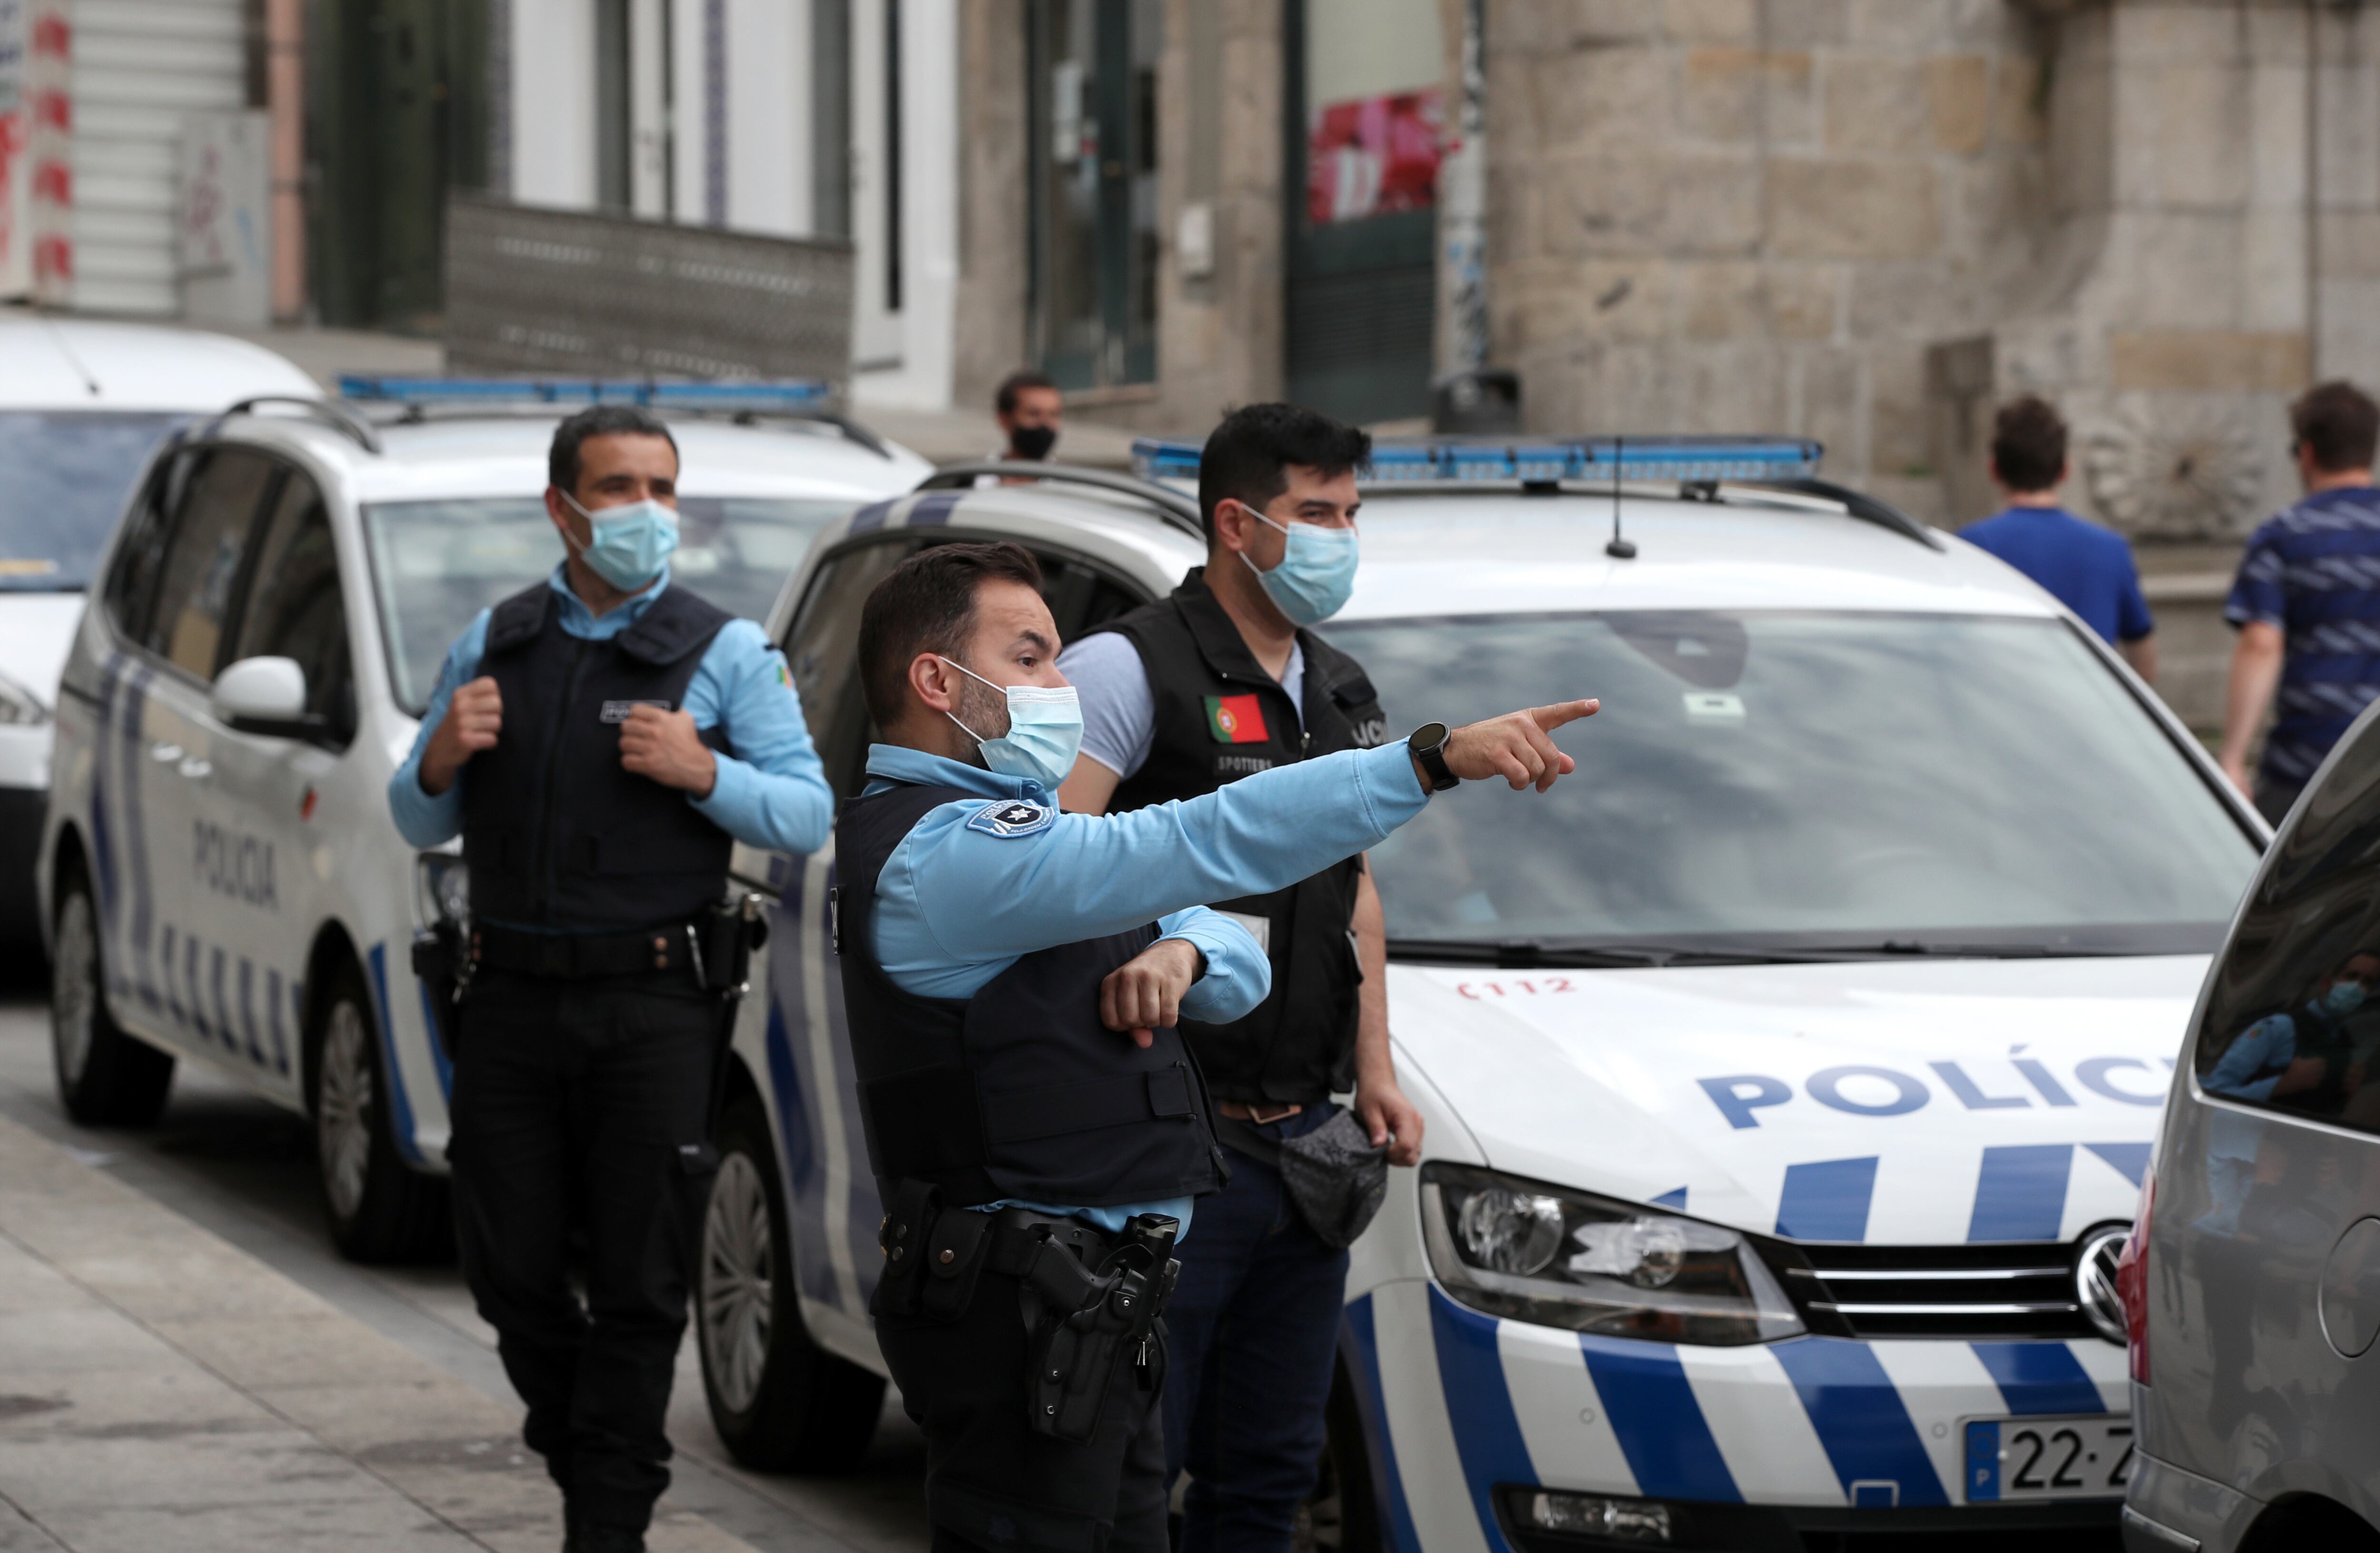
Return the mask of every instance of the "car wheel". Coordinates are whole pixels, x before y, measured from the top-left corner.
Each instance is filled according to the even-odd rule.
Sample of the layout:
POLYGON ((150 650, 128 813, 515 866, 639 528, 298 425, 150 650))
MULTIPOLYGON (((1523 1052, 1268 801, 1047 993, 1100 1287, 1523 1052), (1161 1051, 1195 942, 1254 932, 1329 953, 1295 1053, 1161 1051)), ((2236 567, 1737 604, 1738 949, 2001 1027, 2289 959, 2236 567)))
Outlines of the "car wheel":
POLYGON ((824 1473, 851 1470, 862 1461, 875 1431, 885 1384, 881 1377, 817 1346, 804 1327, 795 1293, 785 1207, 766 1113, 757 1098, 747 1093, 727 1108, 717 1141, 722 1160, 703 1218, 697 1284, 698 1346, 709 1409, 719 1436, 740 1464, 756 1470, 824 1473))
POLYGON ((56 913, 51 1007, 54 1064, 61 1101, 69 1116, 79 1124, 143 1126, 154 1122, 166 1099, 175 1069, 174 1057, 124 1032, 111 1018, 105 1003, 103 952, 95 907, 88 882, 78 870, 66 875, 56 913))
POLYGON ((1382 1547, 1366 1442, 1359 1409, 1343 1366, 1336 1370, 1326 1411, 1326 1443, 1317 1482, 1299 1518, 1294 1544, 1300 1553, 1380 1553, 1382 1547))
POLYGON ((445 1183, 412 1171, 398 1151, 393 1134, 380 1047, 361 976, 349 964, 334 975, 311 1038, 310 1085, 320 1189, 334 1243, 342 1255, 356 1262, 377 1263, 431 1260, 452 1254, 451 1217, 445 1183))

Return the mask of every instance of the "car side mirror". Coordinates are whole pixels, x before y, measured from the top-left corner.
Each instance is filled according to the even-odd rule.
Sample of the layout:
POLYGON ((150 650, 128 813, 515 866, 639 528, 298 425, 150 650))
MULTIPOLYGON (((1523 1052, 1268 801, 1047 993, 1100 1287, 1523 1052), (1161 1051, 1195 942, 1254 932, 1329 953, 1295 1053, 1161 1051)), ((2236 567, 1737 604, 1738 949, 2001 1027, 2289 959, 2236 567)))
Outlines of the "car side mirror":
POLYGON ((219 673, 212 690, 212 710, 216 720, 237 732, 286 738, 310 738, 321 734, 326 720, 308 712, 306 675, 298 662, 288 657, 262 656, 240 660, 219 673))

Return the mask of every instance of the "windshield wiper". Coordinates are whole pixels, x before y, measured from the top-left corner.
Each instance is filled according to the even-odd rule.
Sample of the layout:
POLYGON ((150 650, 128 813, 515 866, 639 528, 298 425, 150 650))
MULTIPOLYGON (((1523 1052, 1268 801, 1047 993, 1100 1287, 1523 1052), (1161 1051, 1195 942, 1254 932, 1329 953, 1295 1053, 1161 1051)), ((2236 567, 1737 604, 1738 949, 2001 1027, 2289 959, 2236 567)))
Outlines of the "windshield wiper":
POLYGON ((2039 943, 1943 942, 1917 940, 1887 940, 1868 944, 1828 945, 1813 952, 1821 956, 1864 958, 1924 957, 1996 959, 2102 956, 2110 951, 2055 947, 2039 943))
POLYGON ((1817 963, 1832 958, 1829 954, 1742 946, 1691 947, 1651 944, 1561 944, 1523 940, 1488 940, 1398 938, 1388 940, 1388 951, 1392 959, 1488 965, 1505 969, 1560 968, 1642 968, 1817 963))

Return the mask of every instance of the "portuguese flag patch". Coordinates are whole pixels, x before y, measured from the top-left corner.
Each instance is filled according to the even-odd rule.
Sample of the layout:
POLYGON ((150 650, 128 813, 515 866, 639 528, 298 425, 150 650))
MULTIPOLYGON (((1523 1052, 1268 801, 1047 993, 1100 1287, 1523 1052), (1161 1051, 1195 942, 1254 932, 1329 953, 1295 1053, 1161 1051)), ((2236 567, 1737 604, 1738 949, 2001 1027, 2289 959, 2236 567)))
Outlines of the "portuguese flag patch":
POLYGON ((1269 736, 1265 723, 1258 695, 1245 695, 1204 698, 1212 736, 1218 743, 1239 744, 1268 742, 1269 736))

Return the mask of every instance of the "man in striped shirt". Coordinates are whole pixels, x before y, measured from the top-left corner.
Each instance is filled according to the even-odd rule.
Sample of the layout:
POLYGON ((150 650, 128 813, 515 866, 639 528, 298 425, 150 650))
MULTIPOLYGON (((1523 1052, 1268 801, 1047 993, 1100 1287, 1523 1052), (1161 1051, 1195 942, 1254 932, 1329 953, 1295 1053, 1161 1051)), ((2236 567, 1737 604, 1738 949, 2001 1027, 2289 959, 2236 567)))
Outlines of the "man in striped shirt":
POLYGON ((2239 632, 2230 669, 2220 762, 2228 776, 2277 825, 2339 735, 2380 693, 2380 495, 2372 479, 2375 441, 2380 441, 2380 406, 2351 383, 2333 381, 2313 388, 2292 406, 2293 453, 2307 493, 2303 500, 2262 524, 2249 542, 2224 613, 2239 632), (2268 706, 2277 710, 2253 782, 2247 771, 2247 753, 2268 706))

